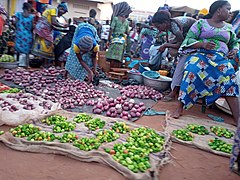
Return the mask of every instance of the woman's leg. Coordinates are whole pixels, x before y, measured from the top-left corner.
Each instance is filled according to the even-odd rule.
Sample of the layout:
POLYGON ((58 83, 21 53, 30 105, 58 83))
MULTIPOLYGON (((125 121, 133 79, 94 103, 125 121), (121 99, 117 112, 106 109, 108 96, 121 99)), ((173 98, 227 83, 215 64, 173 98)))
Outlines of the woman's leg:
POLYGON ((174 113, 173 112, 170 116, 177 119, 182 115, 183 111, 183 103, 180 101, 178 101, 177 106, 177 108, 174 113))
POLYGON ((225 97, 227 101, 231 111, 234 119, 238 125, 239 128, 240 126, 240 114, 239 99, 236 97, 225 97))

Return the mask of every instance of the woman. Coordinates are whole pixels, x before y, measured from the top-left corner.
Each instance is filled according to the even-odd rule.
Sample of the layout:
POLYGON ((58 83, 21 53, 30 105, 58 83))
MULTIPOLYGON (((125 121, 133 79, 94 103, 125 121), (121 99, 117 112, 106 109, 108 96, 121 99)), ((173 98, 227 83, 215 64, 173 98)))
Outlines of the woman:
MULTIPOLYGON (((190 17, 181 16, 179 17, 171 18, 171 14, 167 11, 159 11, 155 13, 153 17, 152 22, 157 29, 161 32, 161 31, 166 32, 167 38, 167 42, 160 46, 159 51, 163 52, 166 48, 170 48, 169 50, 170 52, 174 52, 174 56, 177 56, 177 52, 186 35, 192 24, 196 22, 196 20, 190 17), (168 35, 169 30, 175 37, 175 38, 169 42, 168 35)), ((172 91, 169 95, 165 96, 163 100, 166 101, 170 101, 175 98, 180 88, 181 81, 183 76, 184 64, 186 56, 181 55, 179 58, 177 66, 173 76, 173 80, 171 86, 172 91)))
POLYGON ((149 20, 150 21, 145 23, 150 26, 148 27, 146 27, 141 30, 139 37, 139 41, 138 41, 140 49, 140 57, 143 59, 148 60, 150 58, 149 54, 149 50, 152 44, 153 46, 155 39, 159 33, 159 31, 155 28, 152 27, 152 23, 150 18, 149 20))
POLYGON ((113 13, 112 17, 110 30, 109 34, 108 41, 110 44, 109 48, 106 54, 106 58, 110 61, 110 67, 113 68, 117 68, 121 67, 123 56, 124 51, 129 28, 129 24, 127 19, 128 15, 132 12, 130 7, 127 2, 122 2, 113 6, 113 13))
POLYGON ((70 25, 69 28, 69 30, 66 35, 65 34, 61 40, 60 40, 58 44, 56 44, 54 50, 55 56, 55 60, 57 64, 58 65, 63 68, 69 54, 70 46, 71 48, 72 41, 76 28, 76 26, 74 25, 70 25))
POLYGON ((181 47, 185 50, 189 52, 193 51, 188 57, 186 61, 184 75, 181 85, 177 108, 175 112, 171 116, 178 119, 182 115, 183 108, 188 109, 194 105, 199 98, 205 98, 206 105, 209 105, 215 102, 220 96, 225 96, 233 115, 233 117, 238 123, 238 127, 235 144, 233 147, 233 156, 231 159, 231 167, 232 169, 235 162, 240 160, 239 152, 240 122, 239 102, 236 96, 239 94, 237 85, 235 81, 236 77, 234 69, 229 60, 235 57, 239 47, 236 36, 232 30, 232 26, 224 22, 229 18, 231 6, 228 1, 224 1, 216 1, 210 6, 209 13, 206 17, 206 19, 202 19, 193 24, 188 33, 181 47))
POLYGON ((29 65, 29 54, 32 47, 33 37, 33 32, 32 34, 33 28, 33 21, 34 17, 31 13, 32 8, 31 4, 27 3, 23 3, 23 12, 17 12, 15 16, 15 22, 16 28, 15 35, 16 33, 15 40, 15 49, 17 52, 17 58, 19 61, 19 66, 24 67, 28 67, 29 65), (19 59, 20 54, 25 54, 24 58, 19 59))
POLYGON ((59 24, 56 18, 61 16, 67 12, 68 12, 68 10, 67 3, 63 2, 59 4, 57 8, 49 9, 45 10, 42 15, 42 16, 38 21, 38 22, 34 31, 35 35, 35 39, 32 52, 35 56, 38 56, 46 60, 54 60, 54 55, 53 48, 54 50, 53 40, 54 42, 53 33, 53 25, 59 27, 66 27, 59 24))
POLYGON ((65 68, 70 75, 74 78, 83 81, 87 78, 87 83, 89 83, 93 81, 94 75, 98 74, 96 69, 97 65, 96 58, 96 54, 99 50, 99 45, 98 47, 97 41, 99 41, 99 38, 95 27, 87 23, 81 23, 77 28, 74 35, 71 47, 70 53, 68 56, 65 68))

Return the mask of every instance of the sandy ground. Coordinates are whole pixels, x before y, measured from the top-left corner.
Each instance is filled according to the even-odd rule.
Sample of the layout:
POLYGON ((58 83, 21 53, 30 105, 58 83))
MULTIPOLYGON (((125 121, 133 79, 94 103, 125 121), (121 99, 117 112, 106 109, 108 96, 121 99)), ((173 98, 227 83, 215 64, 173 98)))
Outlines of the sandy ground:
MULTIPOLYGON (((52 154, 41 154, 15 151, 5 146, 4 144, 0 143, 0 180, 62 180, 69 179, 67 180, 84 179, 97 179, 102 180, 111 179, 115 180, 126 179, 123 176, 113 169, 98 163, 85 163, 63 156, 52 154)), ((195 179, 196 180, 200 179, 209 180, 234 180, 239 179, 239 176, 229 171, 228 167, 229 165, 229 159, 200 150, 175 143, 173 143, 171 152, 173 157, 171 162, 165 166, 160 171, 160 175, 159 179, 170 180, 180 180, 184 179, 189 180, 195 179)), ((227 123, 234 124, 233 119, 228 115, 214 109, 207 109, 205 114, 201 113, 201 106, 196 104, 190 111, 186 111, 185 114, 188 114, 207 118, 208 113, 214 114, 223 117, 227 123)), ((145 116, 136 122, 136 123, 149 126, 150 127, 161 131, 164 124, 165 116, 145 116)), ((168 110, 173 111, 175 108, 176 102, 163 102, 159 101, 153 108, 160 111, 168 110)), ((2 125, 1 130, 6 130, 11 127, 3 126, 2 125)))

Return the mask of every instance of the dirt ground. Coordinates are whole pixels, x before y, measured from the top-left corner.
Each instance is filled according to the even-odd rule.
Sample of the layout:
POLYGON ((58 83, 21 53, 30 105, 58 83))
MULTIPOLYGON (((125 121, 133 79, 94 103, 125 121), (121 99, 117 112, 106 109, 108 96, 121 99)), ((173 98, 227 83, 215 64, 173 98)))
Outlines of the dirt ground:
MULTIPOLYGON (((114 180, 121 180, 126 178, 112 168, 96 163, 86 163, 75 160, 68 157, 52 154, 42 154, 23 152, 13 150, 0 143, 0 180, 63 180, 67 179, 70 180, 81 179, 86 180, 90 179, 107 180, 105 179, 114 180)), ((173 143, 171 152, 172 156, 172 161, 160 170, 160 175, 159 179, 168 180, 196 180, 200 179, 209 180, 234 180, 239 179, 239 176, 231 172, 228 167, 229 165, 229 159, 200 150, 175 143, 173 143)), ((212 114, 223 117, 227 123, 234 124, 233 120, 230 115, 225 114, 218 110, 208 108, 205 114, 201 113, 201 105, 196 105, 190 110, 184 113, 207 118, 207 114, 211 113, 212 114)), ((163 130, 165 120, 165 116, 144 116, 140 119, 136 123, 148 126, 157 130, 163 130)), ((165 102, 159 101, 153 108, 160 111, 168 110, 173 111, 176 106, 176 102, 165 102)), ((0 130, 7 130, 11 127, 1 126, 0 130)))

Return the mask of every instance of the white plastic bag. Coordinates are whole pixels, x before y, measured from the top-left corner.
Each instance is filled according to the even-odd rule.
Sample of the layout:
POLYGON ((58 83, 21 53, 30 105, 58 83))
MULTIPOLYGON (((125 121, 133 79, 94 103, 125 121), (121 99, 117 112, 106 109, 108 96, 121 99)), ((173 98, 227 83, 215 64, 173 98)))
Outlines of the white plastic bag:
POLYGON ((19 65, 20 67, 24 67, 27 66, 27 55, 25 54, 20 54, 19 57, 19 65))

